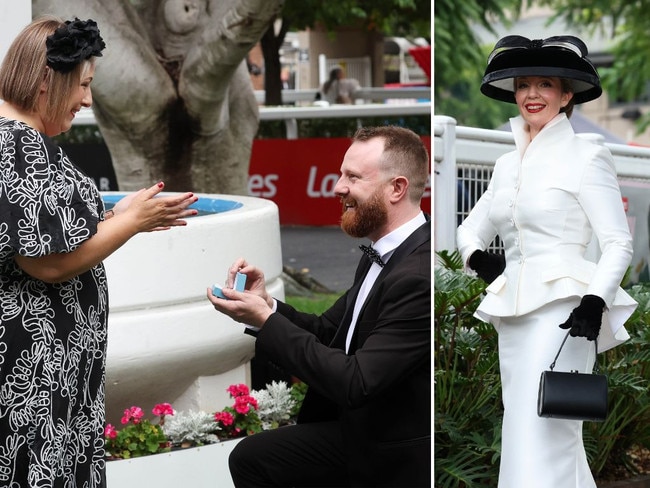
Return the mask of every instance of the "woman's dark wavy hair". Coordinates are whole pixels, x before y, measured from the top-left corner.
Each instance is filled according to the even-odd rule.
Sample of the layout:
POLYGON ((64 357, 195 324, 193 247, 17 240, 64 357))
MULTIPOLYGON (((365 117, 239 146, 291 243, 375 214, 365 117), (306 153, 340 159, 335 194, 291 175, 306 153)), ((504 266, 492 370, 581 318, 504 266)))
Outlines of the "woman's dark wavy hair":
POLYGON ((334 67, 330 72, 329 79, 324 83, 323 88, 323 92, 327 94, 333 82, 339 79, 339 75, 344 71, 341 67, 334 67))

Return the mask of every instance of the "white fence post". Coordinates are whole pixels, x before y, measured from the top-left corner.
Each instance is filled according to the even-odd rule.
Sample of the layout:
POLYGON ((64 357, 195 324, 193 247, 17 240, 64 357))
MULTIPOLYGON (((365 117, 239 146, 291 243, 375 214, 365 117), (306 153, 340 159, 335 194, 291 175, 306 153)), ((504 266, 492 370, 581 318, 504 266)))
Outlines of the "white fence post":
POLYGON ((327 57, 323 54, 318 54, 319 78, 319 87, 323 85, 328 78, 329 74, 327 68, 327 57))
POLYGON ((456 120, 446 116, 434 116, 434 142, 433 147, 434 163, 433 167, 434 189, 434 207, 435 211, 434 226, 434 251, 447 250, 451 251, 456 248, 455 239, 456 223, 455 214, 457 198, 456 143, 456 120))

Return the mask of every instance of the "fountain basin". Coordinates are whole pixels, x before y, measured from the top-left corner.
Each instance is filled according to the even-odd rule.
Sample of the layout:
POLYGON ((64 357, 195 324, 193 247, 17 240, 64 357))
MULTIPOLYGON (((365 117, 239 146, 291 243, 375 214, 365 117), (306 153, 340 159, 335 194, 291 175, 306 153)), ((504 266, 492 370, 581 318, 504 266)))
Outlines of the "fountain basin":
MULTIPOLYGON (((156 403, 168 402, 177 410, 220 410, 232 402, 225 388, 234 383, 250 383, 249 361, 254 356, 254 339, 243 333, 244 326, 215 311, 206 297, 206 289, 216 283, 225 283, 228 268, 236 258, 242 257, 264 270, 269 291, 278 298, 284 298, 278 207, 269 200, 252 197, 212 194, 197 194, 199 200, 195 205, 201 215, 187 219, 188 225, 164 231, 138 234, 105 260, 109 292, 108 343, 106 370, 106 399, 107 421, 118 425, 124 409, 134 405, 142 407, 148 414, 156 403)), ((126 194, 118 192, 106 192, 102 195, 108 207, 126 194)))

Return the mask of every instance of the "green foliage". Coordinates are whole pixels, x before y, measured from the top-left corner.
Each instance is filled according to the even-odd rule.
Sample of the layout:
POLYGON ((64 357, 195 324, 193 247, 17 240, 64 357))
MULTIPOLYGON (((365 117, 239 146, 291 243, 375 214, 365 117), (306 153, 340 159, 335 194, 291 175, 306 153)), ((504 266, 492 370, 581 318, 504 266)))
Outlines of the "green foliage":
POLYGON ((500 448, 500 429, 502 410, 497 348, 497 336, 493 327, 472 317, 486 286, 483 282, 464 273, 462 260, 457 251, 452 254, 444 251, 437 254, 437 264, 434 269, 434 446, 435 486, 440 488, 455 487, 479 487, 496 486, 500 448))
POLYGON ((521 8, 521 0, 472 0, 461 2, 454 0, 436 0, 434 15, 434 105, 436 114, 454 117, 460 125, 493 129, 506 122, 508 118, 517 114, 516 106, 492 100, 481 94, 479 90, 488 55, 493 46, 481 46, 474 32, 478 25, 494 33, 492 24, 497 20, 509 25, 521 8))
POLYGON ((294 382, 291 387, 291 396, 295 403, 291 411, 290 415, 293 417, 297 417, 305 397, 306 393, 308 389, 308 385, 302 382, 294 382))
POLYGON ((154 425, 148 420, 141 420, 136 423, 131 423, 117 432, 117 436, 113 438, 106 438, 106 450, 112 457, 126 459, 152 454, 166 452, 170 450, 170 444, 160 425, 154 425))
MULTIPOLYGON (((457 251, 451 254, 444 250, 438 254, 434 275, 435 282, 434 301, 435 332, 434 341, 434 426, 435 486, 441 488, 463 488, 496 486, 500 453, 500 434, 502 413, 496 330, 472 316, 482 297, 485 285, 482 281, 466 275, 462 269, 463 264, 457 251)), ((624 467, 633 475, 634 469, 629 449, 635 446, 650 448, 650 351, 647 347, 650 337, 650 283, 633 285, 627 291, 640 305, 626 324, 631 337, 629 341, 600 355, 600 367, 609 379, 609 411, 607 420, 601 423, 585 422, 583 432, 585 447, 592 471, 596 477, 604 478, 616 468, 624 467)))
POLYGON ((467 79, 459 81, 437 96, 435 100, 434 111, 435 115, 446 115, 454 118, 459 126, 477 127, 487 129, 496 129, 519 113, 516 105, 498 101, 488 98, 480 92, 482 73, 468 76, 467 79))
POLYGON ((600 355, 600 368, 608 375, 609 391, 608 417, 604 423, 585 423, 584 434, 585 445, 593 473, 605 475, 618 466, 624 466, 629 472, 634 473, 634 468, 629 457, 629 450, 634 446, 650 447, 650 351, 647 347, 650 337, 650 283, 641 283, 633 286, 627 291, 640 305, 625 325, 631 337, 627 342, 600 355))
POLYGON ((417 36, 430 37, 431 27, 430 23, 431 13, 431 0, 338 0, 334 2, 324 2, 320 0, 287 0, 282 13, 283 21, 288 22, 294 30, 300 30, 321 25, 332 31, 341 26, 362 26, 369 30, 376 30, 386 35, 417 36))
MULTIPOLYGON (((585 28, 589 32, 601 32, 603 36, 614 40, 614 46, 612 50, 614 61, 612 67, 598 69, 603 87, 607 92, 611 100, 632 101, 647 96, 648 84, 650 77, 650 66, 647 62, 647 54, 650 50, 650 38, 647 34, 650 29, 650 17, 647 1, 632 2, 625 0, 539 0, 540 4, 552 7, 556 12, 552 19, 563 19, 568 25, 585 28)), ((637 121, 637 133, 643 132, 650 124, 650 115, 646 114, 637 121)))
POLYGON ((335 293, 331 294, 314 294, 311 296, 286 296, 286 303, 299 310, 302 312, 316 314, 321 314, 326 310, 331 307, 334 303, 341 295, 340 293, 335 293))

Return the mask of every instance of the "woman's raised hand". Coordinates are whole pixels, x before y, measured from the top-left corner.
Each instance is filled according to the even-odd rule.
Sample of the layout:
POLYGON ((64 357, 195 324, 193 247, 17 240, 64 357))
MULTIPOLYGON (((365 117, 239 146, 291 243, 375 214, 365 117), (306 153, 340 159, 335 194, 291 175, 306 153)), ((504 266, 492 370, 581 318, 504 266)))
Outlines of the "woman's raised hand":
POLYGON ((187 224, 184 218, 196 215, 198 211, 188 207, 198 200, 197 196, 190 192, 162 196, 158 196, 164 187, 164 183, 160 182, 147 189, 143 189, 125 197, 118 202, 113 209, 116 216, 122 216, 130 218, 136 227, 138 232, 144 232, 164 230, 174 226, 183 226, 187 224))

